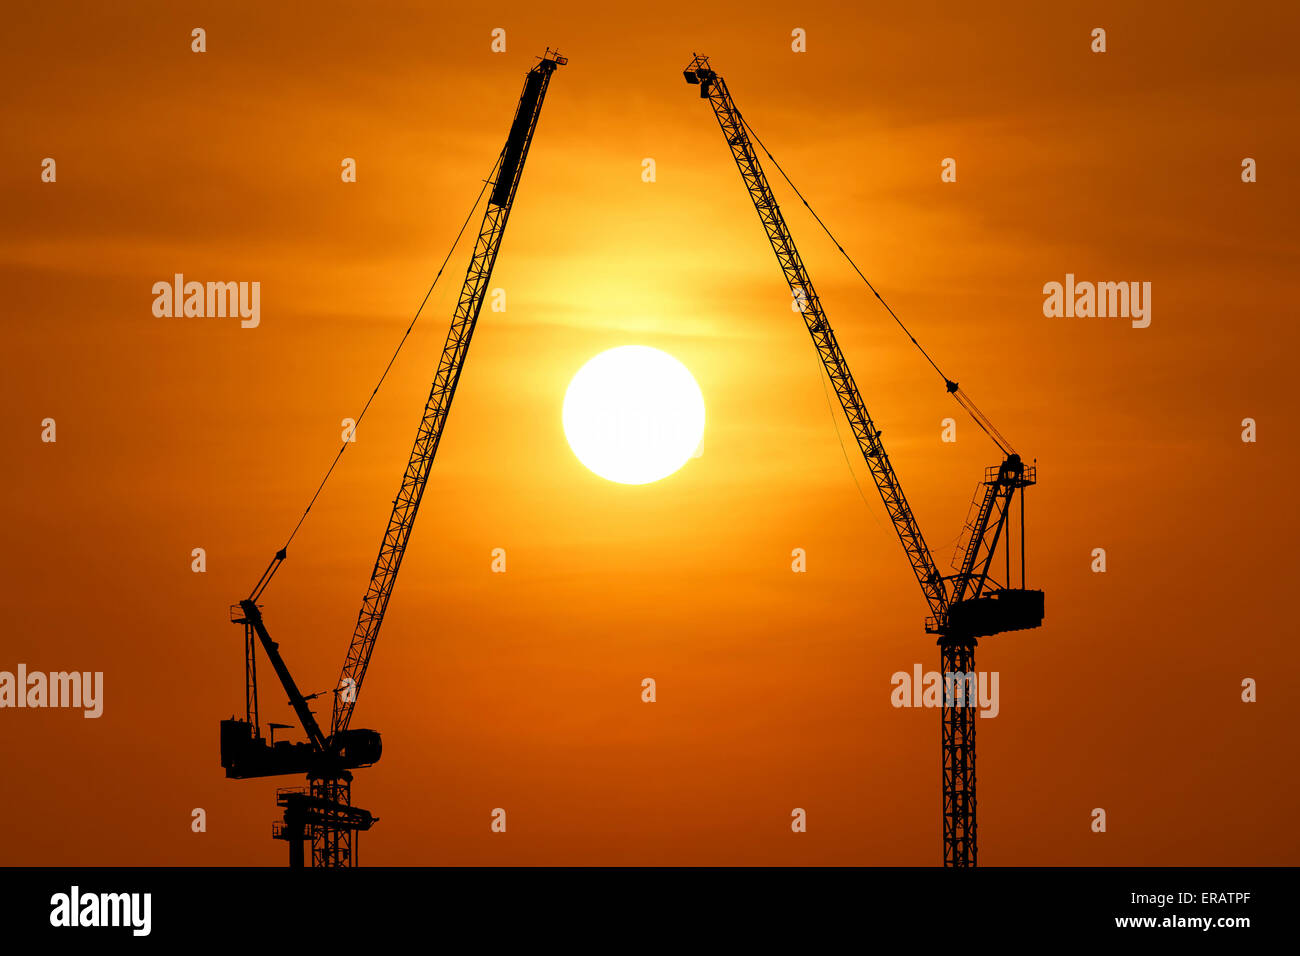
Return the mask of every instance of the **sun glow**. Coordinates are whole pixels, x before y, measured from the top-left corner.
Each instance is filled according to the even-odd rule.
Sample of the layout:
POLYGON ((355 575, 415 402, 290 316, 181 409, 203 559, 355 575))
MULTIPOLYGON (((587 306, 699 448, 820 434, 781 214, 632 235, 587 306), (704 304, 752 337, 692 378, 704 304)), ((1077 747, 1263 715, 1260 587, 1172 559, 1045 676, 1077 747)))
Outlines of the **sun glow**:
POLYGON ((611 481, 624 484, 649 484, 674 473, 696 454, 704 433, 705 411, 702 393, 692 374, 681 362, 664 352, 647 346, 631 345, 610 349, 591 358, 574 376, 566 391, 562 414, 564 433, 576 457, 592 472, 611 481))

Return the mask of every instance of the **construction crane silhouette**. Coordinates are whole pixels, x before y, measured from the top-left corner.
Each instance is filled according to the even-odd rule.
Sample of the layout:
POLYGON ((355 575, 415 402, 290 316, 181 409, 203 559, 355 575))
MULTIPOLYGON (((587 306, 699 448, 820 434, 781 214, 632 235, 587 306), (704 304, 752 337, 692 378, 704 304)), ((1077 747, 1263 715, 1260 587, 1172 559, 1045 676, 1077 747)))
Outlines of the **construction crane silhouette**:
MULTIPOLYGON (((931 612, 924 630, 938 637, 944 686, 942 717, 943 852, 945 866, 965 867, 977 865, 975 730, 977 695, 974 655, 978 637, 1040 626, 1044 616, 1044 592, 1024 588, 1024 489, 1036 483, 1036 467, 1027 465, 958 386, 940 371, 946 388, 1006 455, 1001 464, 986 470, 959 542, 954 575, 940 575, 881 440, 881 433, 869 415, 756 154, 747 125, 732 99, 725 82, 711 67, 707 57, 696 55, 683 72, 687 83, 699 86, 700 98, 708 99, 829 379, 832 384, 931 612), (1012 588, 1009 513, 1015 492, 1020 492, 1020 588, 1012 588), (992 575, 995 552, 1005 533, 1005 581, 997 582, 992 575)), ((910 334, 906 334, 938 372, 939 368, 910 334)))
POLYGON ((552 74, 568 59, 548 49, 527 75, 509 133, 487 186, 492 186, 474 248, 413 447, 391 513, 336 688, 329 736, 323 732, 307 702, 321 695, 301 694, 264 622, 258 600, 287 556, 287 542, 275 555, 248 597, 231 607, 231 620, 244 628, 246 718, 221 721, 221 760, 228 778, 247 778, 306 773, 308 787, 279 789, 276 803, 284 809, 283 820, 273 826, 273 837, 288 841, 290 866, 305 865, 305 843, 310 840, 313 867, 340 867, 357 865, 357 833, 368 830, 378 818, 351 803, 352 770, 372 765, 381 757, 382 743, 378 731, 350 728, 351 719, 396 580, 481 309, 552 74), (255 651, 259 644, 267 656, 308 739, 302 742, 274 741, 274 731, 287 725, 272 724, 271 742, 260 735, 255 651))

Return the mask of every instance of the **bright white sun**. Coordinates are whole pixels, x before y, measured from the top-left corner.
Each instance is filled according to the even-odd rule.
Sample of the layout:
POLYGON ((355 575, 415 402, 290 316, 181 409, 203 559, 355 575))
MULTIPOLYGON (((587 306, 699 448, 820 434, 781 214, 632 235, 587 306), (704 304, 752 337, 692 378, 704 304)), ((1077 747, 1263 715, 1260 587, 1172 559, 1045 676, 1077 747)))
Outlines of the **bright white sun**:
POLYGON ((703 436, 705 420, 704 398, 693 376, 681 362, 661 350, 633 344, 610 349, 593 357, 576 373, 568 387, 563 404, 562 419, 566 437, 576 457, 596 475, 623 484, 646 484, 675 473, 697 451, 703 436))

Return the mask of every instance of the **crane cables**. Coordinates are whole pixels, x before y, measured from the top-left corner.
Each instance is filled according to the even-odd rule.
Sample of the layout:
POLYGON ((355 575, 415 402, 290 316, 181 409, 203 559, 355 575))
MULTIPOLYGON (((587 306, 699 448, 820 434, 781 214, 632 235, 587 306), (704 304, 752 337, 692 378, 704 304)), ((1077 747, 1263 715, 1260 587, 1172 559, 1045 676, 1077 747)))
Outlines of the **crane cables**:
MULTIPOLYGON (((501 161, 498 157, 455 238, 398 344, 356 419, 352 429, 354 434, 406 342, 464 233, 494 176, 501 161)), ((287 555, 287 548, 295 537, 350 443, 345 439, 303 512, 282 547, 276 554, 253 590, 251 599, 256 600, 269 583, 279 565, 287 555)))
POLYGON ((955 381, 948 378, 929 354, 920 344, 864 274, 790 178, 742 114, 741 121, 750 135, 763 151, 769 160, 850 265, 916 348, 944 381, 946 389, 996 445, 1007 455, 1014 454, 1014 448, 955 381))

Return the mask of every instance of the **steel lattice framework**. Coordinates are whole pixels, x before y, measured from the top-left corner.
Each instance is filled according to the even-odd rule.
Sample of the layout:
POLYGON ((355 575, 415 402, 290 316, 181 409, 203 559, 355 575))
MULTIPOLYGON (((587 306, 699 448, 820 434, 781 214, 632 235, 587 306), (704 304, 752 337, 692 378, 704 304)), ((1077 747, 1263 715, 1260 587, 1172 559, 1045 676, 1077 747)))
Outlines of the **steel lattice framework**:
MULTIPOLYGON (((867 410, 796 247, 755 152, 741 117, 722 78, 709 70, 705 92, 788 283, 795 304, 801 309, 804 320, 918 581, 935 616, 943 615, 947 602, 944 584, 880 439, 880 434, 867 410)), ((707 71, 707 59, 702 66, 692 65, 696 72, 707 71)))
POLYGON ((245 629, 246 718, 221 721, 222 764, 228 777, 247 778, 306 772, 309 787, 281 789, 276 798, 285 815, 273 828, 273 836, 289 843, 290 866, 305 866, 305 843, 311 844, 311 864, 316 867, 344 867, 357 865, 357 834, 369 829, 378 818, 351 803, 352 769, 374 765, 383 750, 378 732, 348 728, 437 451, 491 277, 552 73, 568 59, 548 49, 527 75, 506 142, 485 188, 492 187, 426 405, 371 575, 334 698, 330 734, 323 733, 308 703, 313 698, 302 695, 264 621, 257 601, 287 556, 288 543, 277 552, 248 598, 231 608, 231 620, 245 629), (258 715, 255 647, 262 646, 308 737, 305 743, 275 742, 262 737, 258 715))
POLYGON ((496 181, 479 230, 474 249, 417 434, 381 544, 336 689, 331 728, 333 734, 347 729, 387 608, 479 316, 550 78, 557 66, 557 60, 545 58, 530 71, 509 136, 498 163, 496 181))
MULTIPOLYGON (((1028 626, 1036 604, 1041 622, 1041 591, 1026 600, 1010 590, 1009 550, 1006 586, 997 594, 1005 599, 990 606, 983 596, 996 546, 1007 520, 1011 496, 1036 480, 1014 452, 986 476, 978 509, 965 528, 968 538, 958 573, 950 578, 940 575, 881 440, 881 433, 870 417, 757 156, 746 124, 721 77, 711 68, 708 58, 696 55, 683 72, 688 83, 700 86, 700 96, 708 100, 804 321, 930 609, 926 632, 938 634, 945 687, 942 720, 944 862, 949 866, 976 865, 975 701, 965 692, 958 697, 948 692, 956 682, 973 691, 975 636, 1028 626)), ((946 380, 949 391, 960 395, 957 384, 946 380)))
POLYGON ((941 671, 944 680, 942 716, 943 790, 943 849, 945 867, 972 867, 977 865, 977 839, 975 737, 978 713, 970 698, 976 676, 974 658, 976 642, 972 639, 940 639, 941 671))
POLYGON ((321 812, 321 819, 309 826, 313 867, 346 867, 355 865, 354 848, 354 833, 345 808, 351 807, 351 784, 352 774, 345 773, 339 776, 314 779, 310 781, 309 792, 311 797, 329 806, 321 812))

